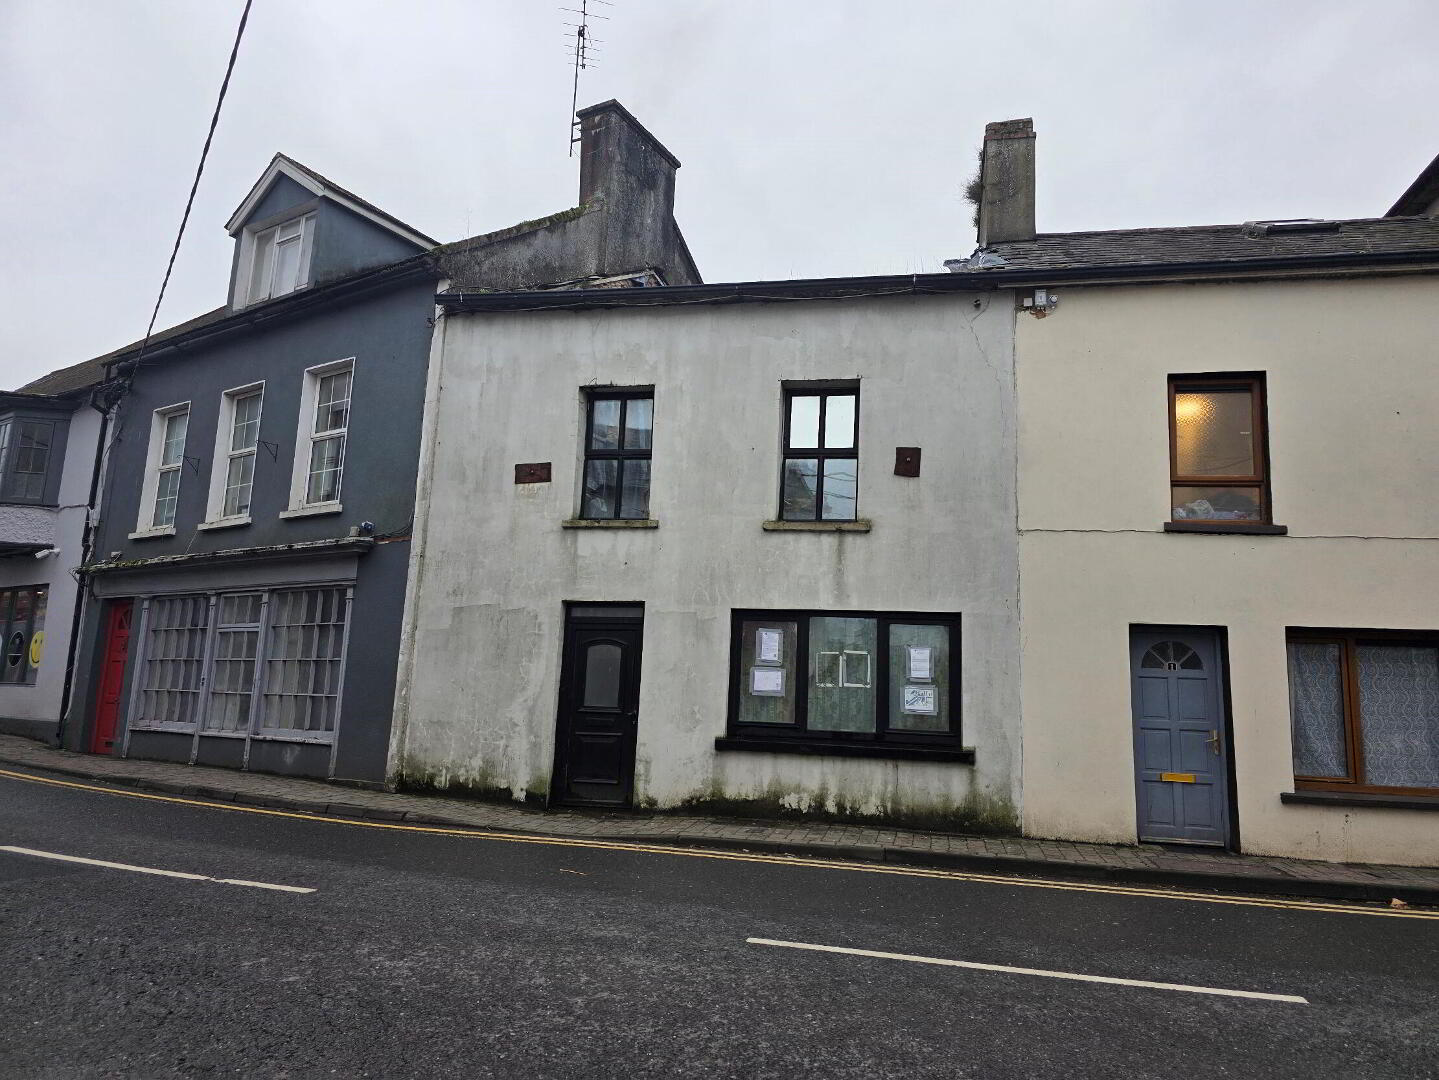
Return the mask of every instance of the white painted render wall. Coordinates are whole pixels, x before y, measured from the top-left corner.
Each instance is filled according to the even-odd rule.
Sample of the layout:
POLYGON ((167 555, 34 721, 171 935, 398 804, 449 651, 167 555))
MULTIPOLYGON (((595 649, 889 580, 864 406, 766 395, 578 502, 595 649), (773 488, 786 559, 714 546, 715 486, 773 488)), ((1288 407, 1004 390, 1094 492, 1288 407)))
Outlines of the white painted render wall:
POLYGON ((1018 794, 1018 648, 1012 394, 1012 298, 1001 294, 558 313, 448 316, 432 360, 412 578, 392 769, 411 781, 544 794, 551 778, 565 600, 642 601, 646 604, 636 783, 636 803, 674 808, 689 800, 741 800, 870 815, 1013 816, 1018 794), (735 607, 961 612, 963 740, 977 751, 974 765, 715 751, 714 739, 726 733, 731 612, 735 607), (859 517, 874 520, 870 534, 764 532, 760 523, 777 516, 783 380, 861 380, 859 517), (586 386, 655 386, 652 512, 658 529, 561 529, 577 512, 586 386), (892 475, 895 446, 921 446, 924 472, 918 479, 892 475), (515 485, 515 463, 553 461, 553 483, 515 485))
POLYGON ((1244 851, 1320 859, 1439 865, 1439 814, 1409 810, 1281 804, 1279 793, 1293 790, 1285 627, 1439 629, 1439 281, 1431 276, 1282 283, 1066 288, 1058 311, 1042 320, 1021 316, 1016 332, 1020 434, 1019 507, 1023 618, 1024 828, 1031 835, 1124 843, 1137 838, 1127 640, 1131 623, 1227 627, 1241 842, 1244 851), (1263 371, 1267 378, 1273 508, 1289 536, 1165 535, 1169 487, 1166 381, 1170 373, 1263 371))
POLYGON ((48 585, 44 655, 33 686, 0 685, 0 717, 46 723, 58 722, 78 586, 70 571, 81 565, 83 537, 101 415, 87 406, 76 409, 70 418, 57 508, 11 506, 1 507, 0 534, 15 541, 54 544, 57 552, 45 557, 22 556, 0 559, 0 587, 48 585))

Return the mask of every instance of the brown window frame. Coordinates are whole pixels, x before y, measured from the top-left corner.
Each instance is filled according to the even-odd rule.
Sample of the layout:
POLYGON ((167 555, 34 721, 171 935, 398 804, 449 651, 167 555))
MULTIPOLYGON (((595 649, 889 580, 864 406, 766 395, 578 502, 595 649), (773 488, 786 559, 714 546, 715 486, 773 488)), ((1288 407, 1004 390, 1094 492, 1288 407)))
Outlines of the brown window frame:
POLYGON ((1348 773, 1347 778, 1294 775, 1295 790, 1305 790, 1390 795, 1439 795, 1439 787, 1406 787, 1373 785, 1365 782, 1361 713, 1359 707, 1358 667, 1356 649, 1359 644, 1408 645, 1429 648, 1439 647, 1439 632, 1335 629, 1292 629, 1286 632, 1286 664, 1288 644, 1296 642, 1339 645, 1341 652, 1341 687, 1344 717, 1344 735, 1348 773))
POLYGON ((1170 472, 1169 521, 1179 523, 1210 522, 1233 525, 1273 524, 1269 473, 1266 387, 1263 372, 1222 374, 1174 375, 1168 376, 1168 415, 1170 472), (1252 455, 1257 470, 1249 476, 1205 476, 1181 474, 1178 469, 1177 450, 1176 393, 1192 390, 1248 391, 1251 398, 1252 455), (1177 518, 1173 517, 1175 504, 1174 489, 1180 487, 1212 487, 1259 488, 1261 501, 1260 519, 1254 522, 1220 519, 1177 518))

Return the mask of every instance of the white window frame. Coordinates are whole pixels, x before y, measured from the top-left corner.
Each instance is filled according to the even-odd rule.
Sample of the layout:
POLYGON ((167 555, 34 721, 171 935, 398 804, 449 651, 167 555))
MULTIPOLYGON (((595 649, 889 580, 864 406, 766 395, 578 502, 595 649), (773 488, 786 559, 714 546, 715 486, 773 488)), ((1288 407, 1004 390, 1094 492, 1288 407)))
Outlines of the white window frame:
POLYGON ((294 455, 289 509, 282 513, 280 517, 289 518, 341 512, 343 508, 339 495, 342 488, 345 464, 348 453, 353 407, 355 356, 314 366, 305 370, 301 395, 294 455), (345 443, 339 462, 340 482, 337 486, 337 497, 330 501, 311 503, 306 501, 312 446, 317 440, 333 437, 336 433, 343 435, 345 443), (314 429, 315 412, 320 382, 326 376, 346 371, 351 373, 350 401, 345 428, 317 434, 314 429))
MULTIPOLYGON (((181 414, 192 415, 191 401, 184 401, 153 410, 147 458, 135 531, 128 535, 130 539, 175 535, 175 525, 157 526, 153 524, 155 505, 157 499, 165 430, 169 417, 181 414)), ((189 439, 188 421, 186 436, 177 465, 164 467, 164 471, 179 470, 180 478, 176 491, 178 517, 178 497, 183 488, 183 472, 186 460, 185 450, 189 439)))
MULTIPOLYGON (((199 527, 207 529, 235 526, 251 523, 251 513, 224 516, 227 481, 231 461, 236 458, 257 455, 259 445, 240 451, 231 450, 236 405, 239 400, 256 395, 260 396, 260 411, 256 418, 257 424, 263 425, 265 382, 261 381, 226 390, 222 394, 208 494, 206 521, 199 527)), ((252 472, 252 503, 253 499, 253 476, 252 472)))
POLYGON ((310 270, 315 222, 314 211, 285 220, 256 227, 247 226, 242 233, 239 257, 236 269, 235 307, 243 307, 282 296, 306 287, 310 284, 310 270), (293 287, 280 290, 276 289, 274 278, 279 245, 276 241, 279 231, 298 224, 301 230, 295 241, 299 246, 298 280, 293 287), (262 259, 268 262, 269 282, 263 289, 257 288, 256 277, 262 259))

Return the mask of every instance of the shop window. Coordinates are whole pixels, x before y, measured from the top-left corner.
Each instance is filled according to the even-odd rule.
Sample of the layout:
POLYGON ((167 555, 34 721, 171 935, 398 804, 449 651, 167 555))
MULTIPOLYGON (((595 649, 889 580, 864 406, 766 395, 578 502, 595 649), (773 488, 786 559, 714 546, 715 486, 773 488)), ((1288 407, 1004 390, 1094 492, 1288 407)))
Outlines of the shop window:
POLYGON ((744 611, 733 614, 731 734, 821 742, 848 741, 933 745, 957 743, 959 736, 959 710, 954 677, 958 671, 959 619, 953 616, 842 612, 744 611))
POLYGON ((0 590, 0 623, 3 627, 3 657, 0 661, 0 685, 34 685, 44 656, 45 642, 44 626, 49 587, 41 585, 0 590))
POLYGON ((1343 631, 1291 631, 1287 640, 1293 754, 1296 788, 1399 794, 1439 794, 1439 634, 1427 633, 1343 631))

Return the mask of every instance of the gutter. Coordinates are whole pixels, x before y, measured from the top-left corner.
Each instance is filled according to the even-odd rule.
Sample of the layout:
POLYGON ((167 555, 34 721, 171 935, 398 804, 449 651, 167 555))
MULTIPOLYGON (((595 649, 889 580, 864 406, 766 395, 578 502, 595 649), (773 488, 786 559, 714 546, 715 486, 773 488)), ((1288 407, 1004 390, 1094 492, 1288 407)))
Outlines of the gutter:
POLYGON ((1029 269, 998 269, 910 275, 893 275, 667 286, 656 288, 620 290, 582 289, 555 293, 467 291, 463 289, 437 294, 435 303, 448 312, 480 312, 591 309, 853 298, 876 296, 967 293, 1036 286, 1174 281, 1215 281, 1340 273, 1439 272, 1438 248, 1410 251, 1273 257, 1261 259, 1029 269))

